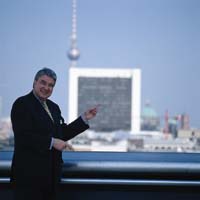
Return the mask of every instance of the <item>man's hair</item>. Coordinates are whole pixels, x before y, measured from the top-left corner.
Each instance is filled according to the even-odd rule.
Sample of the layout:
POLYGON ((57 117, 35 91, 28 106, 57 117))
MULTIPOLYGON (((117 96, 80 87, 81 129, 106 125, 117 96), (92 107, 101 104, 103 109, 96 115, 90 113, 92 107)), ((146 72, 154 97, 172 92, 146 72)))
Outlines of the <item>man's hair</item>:
POLYGON ((46 75, 50 77, 51 77, 56 83, 57 77, 56 73, 52 70, 48 68, 43 68, 37 72, 35 76, 34 80, 38 80, 41 76, 46 75))

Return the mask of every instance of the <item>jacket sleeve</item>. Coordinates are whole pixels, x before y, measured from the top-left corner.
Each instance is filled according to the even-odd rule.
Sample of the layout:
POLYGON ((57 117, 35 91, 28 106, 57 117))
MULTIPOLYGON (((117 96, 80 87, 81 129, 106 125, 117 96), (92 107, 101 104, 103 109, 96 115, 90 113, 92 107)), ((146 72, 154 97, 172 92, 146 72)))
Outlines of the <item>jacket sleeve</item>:
POLYGON ((82 118, 83 117, 80 117, 78 118, 69 124, 68 125, 64 123, 62 125, 62 129, 64 134, 62 135, 64 135, 63 139, 66 141, 71 139, 79 134, 83 132, 89 128, 89 125, 84 122, 82 118))
POLYGON ((35 131, 33 123, 33 120, 29 110, 28 107, 25 102, 19 99, 17 100, 16 100, 12 107, 11 114, 12 127, 14 132, 15 142, 15 147, 19 149, 30 149, 35 150, 41 152, 43 152, 48 151, 51 143, 51 136, 45 135, 43 135, 35 131))

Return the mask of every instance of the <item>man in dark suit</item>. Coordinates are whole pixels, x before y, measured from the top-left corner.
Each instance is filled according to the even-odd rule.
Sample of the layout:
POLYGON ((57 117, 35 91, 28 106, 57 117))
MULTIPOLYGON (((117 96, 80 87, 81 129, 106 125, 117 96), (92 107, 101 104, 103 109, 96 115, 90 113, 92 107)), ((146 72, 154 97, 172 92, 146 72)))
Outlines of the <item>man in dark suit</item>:
POLYGON ((47 68, 42 68, 35 76, 33 86, 33 90, 28 94, 17 99, 12 106, 11 114, 11 118, 14 134, 15 143, 11 171, 11 181, 14 187, 14 195, 16 200, 46 200, 55 199, 57 185, 60 179, 62 160, 62 150, 66 149, 67 144, 66 141, 74 137, 89 128, 88 123, 87 122, 95 116, 97 112, 97 108, 95 107, 87 111, 73 122, 67 125, 61 115, 61 112, 58 105, 52 101, 48 99, 51 95, 57 78, 55 72, 47 68))

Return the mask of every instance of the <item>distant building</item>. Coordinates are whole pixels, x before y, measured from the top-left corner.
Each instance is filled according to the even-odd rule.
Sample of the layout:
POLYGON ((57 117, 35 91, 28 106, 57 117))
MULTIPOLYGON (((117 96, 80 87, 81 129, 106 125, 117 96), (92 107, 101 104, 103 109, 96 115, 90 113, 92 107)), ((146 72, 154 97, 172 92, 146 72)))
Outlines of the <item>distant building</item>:
POLYGON ((175 117, 169 119, 168 124, 168 132, 171 133, 174 138, 176 138, 178 135, 178 119, 175 115, 175 117))
POLYGON ((1 118, 0 129, 0 150, 13 150, 14 145, 14 141, 13 136, 14 136, 12 131, 12 127, 10 118, 1 118))
POLYGON ((119 130, 131 131, 132 133, 140 131, 140 117, 141 85, 140 81, 141 77, 141 73, 139 69, 98 69, 80 68, 76 68, 72 67, 69 71, 69 121, 73 120, 87 109, 93 106, 100 104, 98 113, 97 117, 90 122, 90 129, 99 132, 103 131, 108 132, 119 130))
POLYGON ((142 111, 141 118, 141 130, 150 131, 155 131, 159 129, 160 121, 160 120, 155 110, 151 105, 149 101, 148 100, 145 104, 145 105, 142 111))
POLYGON ((181 129, 185 130, 189 130, 190 128, 190 124, 189 115, 187 114, 182 114, 181 117, 181 129))

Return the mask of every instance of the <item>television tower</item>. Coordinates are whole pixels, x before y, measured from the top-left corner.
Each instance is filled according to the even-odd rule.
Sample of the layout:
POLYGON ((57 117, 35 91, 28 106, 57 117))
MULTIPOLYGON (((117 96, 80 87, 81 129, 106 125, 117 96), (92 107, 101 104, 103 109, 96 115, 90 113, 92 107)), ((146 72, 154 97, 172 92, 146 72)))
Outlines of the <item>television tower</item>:
POLYGON ((71 61, 70 67, 76 67, 77 61, 78 60, 80 56, 80 52, 78 48, 77 47, 77 2, 76 0, 72 0, 72 30, 70 39, 71 41, 70 50, 68 52, 68 57, 71 61))

